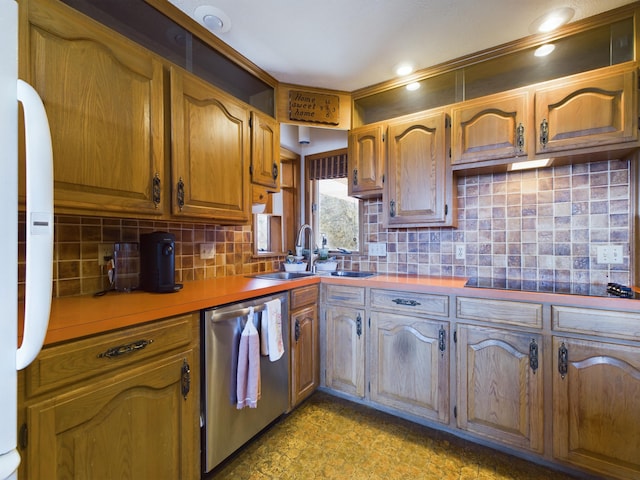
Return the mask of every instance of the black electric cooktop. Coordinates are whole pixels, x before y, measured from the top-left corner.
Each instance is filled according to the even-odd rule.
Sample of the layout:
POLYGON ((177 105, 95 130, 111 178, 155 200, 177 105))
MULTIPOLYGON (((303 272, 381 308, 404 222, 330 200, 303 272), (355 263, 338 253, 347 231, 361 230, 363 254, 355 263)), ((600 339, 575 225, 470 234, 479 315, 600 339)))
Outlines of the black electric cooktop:
POLYGON ((604 297, 637 298, 637 295, 628 287, 620 284, 610 283, 606 285, 600 284, 593 284, 549 281, 541 281, 517 279, 511 279, 484 277, 472 277, 466 282, 465 287, 499 289, 506 290, 532 292, 553 293, 604 297))

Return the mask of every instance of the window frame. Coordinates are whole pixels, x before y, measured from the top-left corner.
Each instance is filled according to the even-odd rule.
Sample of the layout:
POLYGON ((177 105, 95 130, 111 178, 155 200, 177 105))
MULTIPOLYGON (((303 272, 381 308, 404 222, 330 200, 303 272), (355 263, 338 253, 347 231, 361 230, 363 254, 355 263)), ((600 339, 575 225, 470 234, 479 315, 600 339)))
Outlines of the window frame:
MULTIPOLYGON (((318 184, 319 180, 310 180, 310 163, 306 158, 315 157, 330 156, 347 149, 341 149, 339 150, 324 152, 305 157, 305 200, 306 204, 305 213, 305 219, 312 227, 317 244, 321 247, 321 239, 320 235, 318 207, 319 203, 319 191, 318 184)), ((359 250, 350 250, 352 255, 362 255, 364 244, 364 203, 362 199, 356 198, 358 205, 358 240, 359 250)), ((329 255, 345 255, 340 250, 330 249, 329 255)), ((349 177, 339 177, 343 179, 349 177)))

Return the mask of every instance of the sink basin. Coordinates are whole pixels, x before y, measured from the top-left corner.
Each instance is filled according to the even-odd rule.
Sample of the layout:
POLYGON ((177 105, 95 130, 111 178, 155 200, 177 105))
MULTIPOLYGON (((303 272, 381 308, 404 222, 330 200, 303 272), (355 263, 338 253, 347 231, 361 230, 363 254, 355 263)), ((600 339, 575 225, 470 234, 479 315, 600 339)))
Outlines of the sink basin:
POLYGON ((308 272, 267 272, 269 273, 264 273, 249 275, 246 277, 254 278, 276 280, 290 280, 302 278, 315 275, 314 273, 308 272))
POLYGON ((370 277, 376 275, 376 272, 360 271, 335 271, 330 273, 333 276, 344 277, 359 278, 363 278, 370 277))

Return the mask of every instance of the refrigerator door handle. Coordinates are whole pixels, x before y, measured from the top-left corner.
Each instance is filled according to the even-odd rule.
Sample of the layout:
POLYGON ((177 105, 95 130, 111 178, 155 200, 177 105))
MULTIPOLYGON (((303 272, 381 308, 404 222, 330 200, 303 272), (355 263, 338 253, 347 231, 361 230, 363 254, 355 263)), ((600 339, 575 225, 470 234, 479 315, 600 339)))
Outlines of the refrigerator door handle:
POLYGON ((23 369, 31 363, 41 350, 47 331, 51 304, 53 259, 53 164, 51 139, 47 117, 42 101, 35 90, 27 82, 17 79, 17 98, 23 105, 25 124, 26 161, 26 259, 25 304, 23 338, 21 346, 17 351, 16 361, 18 369, 23 369))

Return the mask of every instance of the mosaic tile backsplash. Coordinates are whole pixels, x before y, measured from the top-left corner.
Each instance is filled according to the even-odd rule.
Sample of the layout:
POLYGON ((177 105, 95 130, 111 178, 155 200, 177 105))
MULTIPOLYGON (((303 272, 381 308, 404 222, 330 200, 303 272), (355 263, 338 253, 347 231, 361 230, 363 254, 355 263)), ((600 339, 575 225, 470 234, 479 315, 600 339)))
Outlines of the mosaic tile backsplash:
MULTIPOLYGON (((365 201, 365 251, 367 242, 383 242, 387 244, 387 256, 350 255, 340 258, 340 268, 383 272, 446 276, 477 276, 599 283, 613 282, 631 284, 630 254, 631 194, 629 161, 610 161, 508 173, 465 176, 457 179, 458 228, 418 228, 386 229, 382 228, 382 203, 380 199, 365 201), (596 246, 605 244, 621 245, 623 252, 623 264, 605 265, 596 263, 596 246), (454 253, 456 245, 464 245, 466 258, 457 260, 454 253)), ((283 258, 253 258, 251 226, 231 227, 174 222, 70 216, 55 216, 54 295, 58 297, 93 293, 107 288, 107 277, 103 267, 97 266, 98 243, 138 241, 140 234, 159 230, 168 231, 176 235, 176 282, 278 270, 283 258), (199 243, 215 243, 215 258, 204 260, 199 258, 199 243)), ((24 289, 24 264, 19 279, 21 295, 24 289)), ((24 217, 21 217, 21 231, 24 231, 24 217)))

